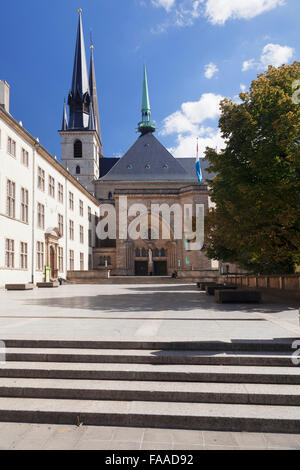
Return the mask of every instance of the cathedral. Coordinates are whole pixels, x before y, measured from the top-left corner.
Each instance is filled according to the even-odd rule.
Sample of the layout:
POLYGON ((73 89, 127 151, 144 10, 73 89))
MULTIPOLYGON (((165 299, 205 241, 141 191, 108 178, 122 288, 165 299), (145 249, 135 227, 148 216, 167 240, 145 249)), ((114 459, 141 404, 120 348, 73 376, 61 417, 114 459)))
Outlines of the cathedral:
POLYGON ((103 150, 95 70, 94 48, 90 47, 90 66, 88 71, 82 21, 82 12, 80 9, 72 81, 68 97, 64 104, 60 134, 61 140, 61 162, 44 148, 37 137, 32 136, 23 126, 22 121, 17 120, 10 114, 10 85, 4 80, 0 80, 0 159, 1 163, 0 182, 1 194, 0 205, 0 287, 11 284, 31 288, 50 280, 78 278, 85 281, 113 276, 170 276, 177 273, 179 277, 194 278, 218 272, 219 263, 207 258, 202 245, 197 249, 193 248, 193 236, 187 237, 182 229, 179 237, 177 225, 185 226, 185 219, 192 220, 200 206, 202 219, 211 206, 205 160, 201 160, 202 180, 196 173, 196 158, 174 158, 155 136, 156 123, 152 120, 146 67, 143 75, 141 119, 137 118, 139 137, 121 158, 108 158, 103 155, 103 150), (108 211, 115 214, 115 236, 101 237, 97 232, 108 211), (139 218, 140 236, 134 236, 131 228, 138 212, 139 218), (128 224, 125 235, 119 231, 125 220, 128 224), (153 205, 160 209, 153 215, 153 205))
MULTIPOLYGON (((101 204, 112 204, 116 210, 118 228, 120 221, 120 199, 126 197, 129 211, 131 206, 143 203, 149 210, 149 219, 151 204, 181 205, 182 212, 187 205, 194 211, 197 205, 203 205, 206 212, 210 204, 208 187, 205 181, 207 176, 205 161, 201 162, 203 182, 199 184, 195 168, 195 158, 174 158, 155 136, 156 124, 152 120, 146 67, 144 67, 142 98, 142 116, 138 125, 139 137, 122 158, 105 158, 103 152, 95 69, 93 45, 90 49, 90 66, 88 75, 81 10, 79 10, 79 19, 71 90, 67 101, 64 105, 62 127, 60 132, 62 149, 62 164, 101 204), (69 109, 69 117, 67 111, 67 104, 69 109)), ((202 250, 190 250, 188 240, 175 240, 172 219, 166 223, 162 218, 158 224, 170 223, 170 237, 167 241, 160 236, 154 236, 150 229, 148 234, 136 240, 119 238, 103 240, 97 239, 93 252, 93 269, 99 271, 109 269, 112 275, 126 276, 171 275, 176 271, 187 272, 205 272, 218 269, 218 263, 207 258, 202 250)))

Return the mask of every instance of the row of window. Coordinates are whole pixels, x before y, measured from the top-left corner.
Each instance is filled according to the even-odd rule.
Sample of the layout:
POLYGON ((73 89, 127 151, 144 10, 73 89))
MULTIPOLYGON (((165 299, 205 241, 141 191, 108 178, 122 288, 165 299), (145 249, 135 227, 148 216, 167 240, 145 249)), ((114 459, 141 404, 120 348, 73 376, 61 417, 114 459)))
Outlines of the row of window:
MULTIPOLYGON (((156 258, 163 258, 167 256, 167 253, 165 249, 163 247, 161 250, 157 249, 156 248, 153 252, 153 256, 156 258)), ((139 248, 137 248, 135 254, 136 258, 142 257, 145 258, 147 257, 147 251, 144 247, 141 251, 139 248)))
MULTIPOLYGON (((14 182, 10 180, 7 180, 7 189, 6 210, 6 215, 12 218, 16 218, 16 186, 14 182)), ((29 194, 28 190, 22 187, 20 197, 21 195, 20 208, 20 220, 25 223, 28 223, 29 215, 29 194)))
MULTIPOLYGON (((7 153, 14 157, 15 159, 17 156, 17 145, 15 140, 8 136, 7 141, 7 153)), ((29 153, 23 148, 21 148, 21 162, 24 166, 29 167, 29 153)))
MULTIPOLYGON (((7 195, 6 214, 11 218, 16 218, 16 184, 11 180, 7 180, 7 195)), ((29 217, 29 194, 28 190, 22 187, 21 190, 20 215, 20 218, 22 222, 28 223, 29 217)), ((38 220, 38 228, 44 228, 45 224, 45 206, 39 202, 37 206, 38 220)), ((74 209, 74 194, 71 192, 69 192, 69 209, 73 211, 74 209)), ((82 200, 79 200, 79 212, 80 216, 84 217, 84 204, 82 200)), ((52 194, 54 194, 55 188, 54 178, 48 177, 52 179, 49 183, 51 187, 52 194)), ((92 219, 92 214, 91 209, 92 208, 88 207, 88 219, 91 223, 92 219)), ((59 187, 61 186, 61 193, 59 190, 59 195, 62 195, 62 199, 61 202, 63 202, 63 186, 58 183, 59 187)))
MULTIPOLYGON (((38 187, 41 191, 45 192, 45 172, 42 168, 38 167, 38 184, 37 182, 38 187)), ((55 182, 54 178, 49 175, 48 182, 48 193, 51 197, 55 198, 55 182)), ((62 203, 64 202, 64 189, 62 184, 58 182, 58 201, 62 203)), ((74 194, 69 190, 69 210, 74 211, 74 194)), ((79 200, 79 210, 80 216, 84 216, 84 205, 82 200, 79 200)), ((90 222, 92 220, 91 213, 91 207, 88 207, 88 218, 90 222)))
MULTIPOLYGON (((58 215, 58 228, 61 236, 65 235, 64 234, 64 219, 63 215, 59 214, 58 215)), ((74 221, 70 219, 69 222, 69 239, 73 242, 75 238, 74 221)), ((81 225, 79 225, 79 240, 81 244, 84 244, 84 227, 81 225)), ((92 231, 90 228, 88 231, 88 238, 89 246, 92 247, 92 231)))
MULTIPOLYGON (((16 244, 15 240, 9 239, 5 239, 5 267, 9 269, 17 269, 16 256, 16 244)), ((45 246, 44 242, 37 241, 36 246, 36 271, 44 271, 45 267, 45 246)), ((28 244, 24 242, 20 242, 19 257, 19 269, 28 270, 28 244)), ((58 247, 58 271, 62 273, 64 270, 64 251, 62 247, 58 247)), ((74 271, 75 261, 75 255, 74 250, 69 250, 69 269, 74 271)), ((80 270, 84 271, 84 253, 80 253, 80 270)))
MULTIPOLYGON (((7 142, 7 153, 15 158, 17 157, 17 146, 16 141, 9 136, 8 135, 7 142)), ((83 148, 82 143, 80 140, 76 140, 74 144, 74 158, 82 158, 83 156, 83 148)), ((29 166, 29 153, 23 148, 21 148, 21 163, 27 167, 29 166)))

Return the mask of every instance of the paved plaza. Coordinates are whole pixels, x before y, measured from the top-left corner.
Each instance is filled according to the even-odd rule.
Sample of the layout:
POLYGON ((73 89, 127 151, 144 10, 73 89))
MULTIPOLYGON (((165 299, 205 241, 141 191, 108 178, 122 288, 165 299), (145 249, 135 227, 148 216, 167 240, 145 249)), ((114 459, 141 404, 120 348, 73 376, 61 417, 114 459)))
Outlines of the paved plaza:
POLYGON ((183 284, 164 285, 68 285, 55 289, 36 289, 32 291, 10 292, 0 291, 0 339, 93 340, 138 341, 142 340, 171 341, 215 341, 256 340, 277 341, 300 336, 298 313, 299 300, 280 300, 266 296, 262 304, 226 305, 217 305, 215 299, 198 290, 196 286, 183 284))
MULTIPOLYGON (((32 339, 37 340, 129 341, 208 341, 233 342, 238 341, 287 342, 300 337, 297 301, 265 297, 261 304, 235 305, 217 305, 214 299, 199 291, 196 286, 187 284, 143 285, 68 285, 55 289, 37 289, 25 292, 10 292, 0 291, 0 340, 32 339)), ((156 450, 291 449, 300 449, 300 434, 280 434, 162 429, 130 428, 11 423, 0 423, 0 449, 55 449, 156 450)))

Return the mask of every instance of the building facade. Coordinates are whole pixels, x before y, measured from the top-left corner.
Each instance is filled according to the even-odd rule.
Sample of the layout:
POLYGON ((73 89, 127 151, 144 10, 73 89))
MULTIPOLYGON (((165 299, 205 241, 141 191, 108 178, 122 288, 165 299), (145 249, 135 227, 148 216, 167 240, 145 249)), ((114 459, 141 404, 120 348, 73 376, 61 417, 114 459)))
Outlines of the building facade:
POLYGON ((17 122, 9 113, 9 85, 2 81, 0 85, 0 97, 2 97, 0 105, 0 185, 2 197, 0 199, 0 285, 43 282, 45 278, 45 267, 50 266, 52 279, 67 278, 67 270, 85 270, 92 269, 92 255, 95 244, 95 228, 100 204, 47 150, 40 145, 39 141, 28 133, 23 127, 21 122, 17 122))

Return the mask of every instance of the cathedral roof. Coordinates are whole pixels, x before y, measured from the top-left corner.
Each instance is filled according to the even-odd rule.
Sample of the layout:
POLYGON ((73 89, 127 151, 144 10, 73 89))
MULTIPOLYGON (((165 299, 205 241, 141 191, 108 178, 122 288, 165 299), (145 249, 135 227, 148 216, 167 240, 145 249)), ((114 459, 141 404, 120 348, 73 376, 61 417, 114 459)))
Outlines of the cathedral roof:
MULTIPOLYGON (((125 155, 114 164, 111 169, 100 178, 100 181, 130 181, 157 182, 162 181, 169 182, 186 182, 193 183, 197 182, 197 177, 195 167, 195 158, 184 158, 178 159, 172 156, 168 150, 161 144, 151 132, 141 135, 130 149, 125 154, 125 155)), ((100 166, 101 167, 103 159, 101 159, 100 166)), ((99 173, 103 175, 103 170, 99 173)))

